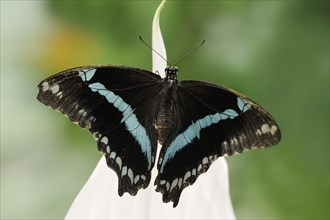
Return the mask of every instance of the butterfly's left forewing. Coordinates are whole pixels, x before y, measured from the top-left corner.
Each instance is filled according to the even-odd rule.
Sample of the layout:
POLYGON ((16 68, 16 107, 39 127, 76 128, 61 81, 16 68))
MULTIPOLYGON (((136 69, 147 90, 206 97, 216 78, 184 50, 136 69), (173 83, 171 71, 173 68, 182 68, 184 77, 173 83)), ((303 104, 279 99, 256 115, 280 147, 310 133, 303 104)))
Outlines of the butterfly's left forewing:
POLYGON ((89 130, 97 141, 99 150, 103 153, 106 158, 108 166, 116 172, 119 180, 118 192, 120 196, 125 192, 135 195, 140 188, 146 188, 149 184, 151 172, 154 163, 157 145, 157 139, 156 130, 153 125, 153 119, 156 113, 153 106, 157 104, 159 92, 159 82, 160 77, 147 71, 133 68, 118 66, 89 66, 85 67, 76 68, 61 72, 43 81, 39 85, 39 89, 38 100, 45 104, 59 111, 65 115, 72 121, 89 130))
POLYGON ((227 155, 231 155, 255 148, 267 147, 276 144, 280 139, 280 131, 275 121, 267 112, 254 102, 242 95, 226 88, 203 82, 195 81, 182 81, 177 90, 177 103, 174 107, 178 115, 177 120, 178 128, 174 129, 165 143, 161 150, 157 166, 159 173, 156 179, 157 191, 162 192, 164 202, 173 201, 173 205, 176 206, 179 200, 182 190, 186 187, 194 183, 199 175, 207 171, 212 162, 221 156, 227 155))

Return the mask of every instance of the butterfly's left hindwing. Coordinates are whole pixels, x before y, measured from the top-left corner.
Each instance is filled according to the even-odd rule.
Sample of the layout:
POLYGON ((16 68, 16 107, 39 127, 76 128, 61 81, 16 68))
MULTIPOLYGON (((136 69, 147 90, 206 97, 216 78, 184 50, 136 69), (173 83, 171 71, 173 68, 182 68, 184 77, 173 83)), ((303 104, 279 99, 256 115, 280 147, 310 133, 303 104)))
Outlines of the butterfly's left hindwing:
POLYGON ((207 171, 212 162, 221 156, 227 155, 231 155, 255 148, 267 147, 276 144, 280 139, 280 132, 276 123, 270 115, 258 105, 242 95, 223 87, 197 81, 183 81, 178 85, 177 94, 177 103, 174 107, 174 111, 180 115, 176 118, 178 127, 172 131, 161 150, 157 166, 159 173, 156 179, 157 190, 163 194, 163 202, 173 201, 173 207, 177 205, 181 193, 184 188, 194 183, 199 175, 207 171))
POLYGON ((72 121, 89 130, 98 142, 98 149, 105 155, 108 166, 116 172, 119 179, 118 193, 121 195, 125 192, 135 195, 140 188, 146 188, 150 180, 151 170, 154 164, 157 142, 156 130, 153 125, 153 118, 156 113, 152 106, 157 105, 157 98, 159 94, 159 82, 160 77, 147 71, 133 68, 116 66, 88 66, 86 67, 76 68, 61 72, 43 81, 39 85, 39 89, 38 100, 47 105, 59 111, 65 115, 72 121), (145 96, 145 92, 150 95, 145 96))

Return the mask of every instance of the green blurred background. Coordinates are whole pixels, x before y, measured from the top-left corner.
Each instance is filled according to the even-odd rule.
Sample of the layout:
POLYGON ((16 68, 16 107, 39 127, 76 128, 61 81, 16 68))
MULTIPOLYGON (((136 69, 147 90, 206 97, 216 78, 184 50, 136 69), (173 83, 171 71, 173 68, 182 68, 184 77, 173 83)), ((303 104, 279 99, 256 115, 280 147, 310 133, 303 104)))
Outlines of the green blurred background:
MULTIPOLYGON (((276 119, 282 130, 282 141, 276 147, 246 153, 228 158, 232 199, 237 218, 308 219, 329 219, 329 1, 169 1, 161 14, 161 27, 167 50, 169 62, 173 63, 196 44, 206 39, 207 43, 180 63, 180 79, 197 79, 225 85, 247 95, 268 110, 276 119)), ((36 219, 63 218, 71 203, 93 170, 100 157, 94 140, 88 132, 79 128, 57 112, 46 108, 36 100, 37 85, 41 80, 54 73, 71 67, 89 64, 120 64, 151 69, 151 51, 138 40, 138 35, 142 35, 147 42, 151 42, 151 27, 153 15, 160 1, 1 1, 1 218, 29 218, 36 219)))

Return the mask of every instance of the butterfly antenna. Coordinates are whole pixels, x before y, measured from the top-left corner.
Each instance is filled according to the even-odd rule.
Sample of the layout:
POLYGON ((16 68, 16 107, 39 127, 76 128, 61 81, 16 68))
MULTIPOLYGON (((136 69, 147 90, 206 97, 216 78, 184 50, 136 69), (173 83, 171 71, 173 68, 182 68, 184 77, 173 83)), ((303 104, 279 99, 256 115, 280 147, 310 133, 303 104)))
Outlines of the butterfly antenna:
POLYGON ((165 61, 166 61, 167 65, 171 66, 169 62, 159 53, 155 50, 148 44, 143 40, 141 36, 139 36, 139 38, 141 41, 143 43, 153 51, 157 54, 165 61))
POLYGON ((206 40, 203 40, 203 41, 188 52, 179 59, 174 65, 175 66, 184 58, 191 53, 197 49, 204 44, 206 40))

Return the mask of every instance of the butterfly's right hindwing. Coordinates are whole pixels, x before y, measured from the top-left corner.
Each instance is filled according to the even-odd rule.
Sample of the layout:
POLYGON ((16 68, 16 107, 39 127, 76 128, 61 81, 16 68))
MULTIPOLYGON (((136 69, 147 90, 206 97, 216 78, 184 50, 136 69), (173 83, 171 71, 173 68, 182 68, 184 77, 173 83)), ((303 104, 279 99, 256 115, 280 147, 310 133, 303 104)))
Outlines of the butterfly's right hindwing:
POLYGON ((121 195, 125 192, 135 195, 140 188, 146 188, 149 184, 151 172, 154 163, 157 145, 157 135, 156 130, 153 125, 153 119, 156 112, 152 106, 157 105, 157 99, 159 95, 159 82, 160 77, 148 71, 128 67, 106 66, 91 66, 72 69, 61 72, 43 81, 39 85, 39 89, 38 100, 46 105, 51 107, 59 111, 68 117, 72 121, 89 130, 98 142, 98 149, 105 155, 108 166, 116 172, 119 179, 118 193, 121 195))

